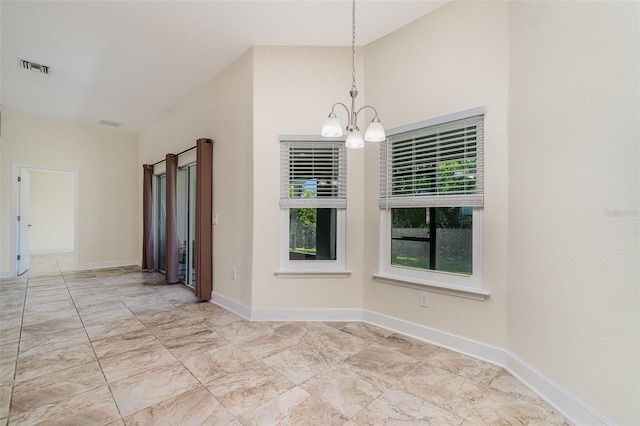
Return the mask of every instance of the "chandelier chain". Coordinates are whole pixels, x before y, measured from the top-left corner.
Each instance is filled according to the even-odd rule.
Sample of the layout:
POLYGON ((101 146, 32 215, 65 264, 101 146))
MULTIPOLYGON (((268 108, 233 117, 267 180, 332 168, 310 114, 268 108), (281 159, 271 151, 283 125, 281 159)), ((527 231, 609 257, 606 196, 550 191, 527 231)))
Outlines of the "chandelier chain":
POLYGON ((353 0, 352 3, 352 87, 355 88, 356 86, 355 76, 356 72, 355 67, 356 54, 355 50, 356 48, 355 41, 356 37, 355 14, 355 0, 353 0))
POLYGON ((368 104, 356 110, 356 98, 358 94, 356 86, 356 13, 355 0, 352 1, 352 86, 349 92, 351 100, 351 108, 341 102, 337 102, 333 104, 331 111, 321 131, 322 136, 329 137, 338 137, 343 136, 342 127, 337 118, 334 110, 339 106, 344 108, 348 116, 348 122, 346 128, 348 134, 345 144, 347 148, 360 148, 364 147, 364 141, 375 142, 380 142, 386 139, 385 133, 378 117, 378 113, 374 107, 368 104), (375 117, 368 126, 364 136, 360 133, 357 122, 359 114, 366 109, 371 109, 375 117))

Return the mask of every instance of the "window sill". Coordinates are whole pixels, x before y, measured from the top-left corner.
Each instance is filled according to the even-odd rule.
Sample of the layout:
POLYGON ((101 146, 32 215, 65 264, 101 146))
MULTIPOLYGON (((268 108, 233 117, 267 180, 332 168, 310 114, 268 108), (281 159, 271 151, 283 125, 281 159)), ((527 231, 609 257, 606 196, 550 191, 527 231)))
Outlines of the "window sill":
POLYGON ((483 301, 489 297, 490 293, 486 291, 467 288, 449 285, 439 285, 424 281, 414 279, 383 274, 373 274, 374 279, 379 282, 395 285, 424 290, 442 294, 466 298, 474 300, 483 301))
POLYGON ((351 273, 350 271, 325 271, 321 270, 315 271, 276 271, 275 275, 280 278, 346 278, 350 277, 351 273))

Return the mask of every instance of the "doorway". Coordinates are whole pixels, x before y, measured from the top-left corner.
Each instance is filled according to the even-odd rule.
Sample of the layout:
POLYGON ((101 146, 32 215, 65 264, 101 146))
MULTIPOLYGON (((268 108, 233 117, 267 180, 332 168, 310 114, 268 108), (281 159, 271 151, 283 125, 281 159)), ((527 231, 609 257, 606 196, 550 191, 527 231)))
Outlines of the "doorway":
POLYGON ((22 275, 30 269, 31 254, 73 253, 73 269, 77 269, 79 256, 78 251, 78 209, 78 170, 54 168, 19 164, 13 166, 14 219, 15 256, 13 260, 15 275, 22 275))

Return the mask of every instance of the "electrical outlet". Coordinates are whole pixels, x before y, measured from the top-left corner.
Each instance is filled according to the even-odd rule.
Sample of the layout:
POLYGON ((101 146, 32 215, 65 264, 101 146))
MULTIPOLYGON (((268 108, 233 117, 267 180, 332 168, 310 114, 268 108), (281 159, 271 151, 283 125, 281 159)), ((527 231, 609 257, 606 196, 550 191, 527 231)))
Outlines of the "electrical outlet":
POLYGON ((422 307, 429 307, 429 297, 428 293, 419 293, 419 305, 422 307))
POLYGON ((235 281, 237 278, 237 270, 234 268, 232 268, 231 271, 231 279, 235 281))

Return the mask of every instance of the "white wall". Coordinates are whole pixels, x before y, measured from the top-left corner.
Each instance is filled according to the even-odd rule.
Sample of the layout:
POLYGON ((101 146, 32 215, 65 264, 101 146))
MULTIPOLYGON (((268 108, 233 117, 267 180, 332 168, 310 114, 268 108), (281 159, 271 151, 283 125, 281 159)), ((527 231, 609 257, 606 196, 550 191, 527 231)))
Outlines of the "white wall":
POLYGON ((454 2, 367 46, 365 54, 365 87, 368 103, 376 107, 385 128, 391 128, 482 106, 486 107, 485 124, 485 189, 483 261, 484 273, 484 288, 492 294, 485 302, 434 293, 430 293, 430 308, 419 307, 419 290, 373 281, 371 274, 378 272, 378 241, 380 212, 378 205, 379 148, 374 145, 366 146, 365 177, 369 184, 365 186, 366 238, 364 246, 366 263, 364 307, 372 311, 501 347, 506 347, 507 266, 508 178, 507 170, 508 68, 508 2, 454 2))
POLYGON ((379 313, 512 353, 603 415, 619 423, 639 423, 638 408, 639 305, 638 282, 638 5, 633 3, 491 2, 454 2, 358 51, 359 103, 377 106, 384 125, 390 128, 479 106, 486 107, 485 128, 484 287, 492 294, 485 302, 432 293, 429 309, 419 308, 417 290, 375 282, 370 276, 378 270, 378 147, 349 152, 347 263, 351 278, 277 278, 274 273, 279 268, 280 212, 278 204, 279 153, 278 134, 316 135, 333 101, 348 101, 350 61, 349 48, 255 47, 139 136, 140 164, 162 159, 165 153, 190 147, 198 137, 214 138, 214 209, 221 221, 214 229, 214 291, 228 300, 257 310, 353 308, 379 313), (238 281, 231 281, 230 268, 238 269, 238 281))
MULTIPOLYGON (((252 119, 253 110, 252 97, 252 50, 249 50, 231 65, 191 96, 179 104, 147 129, 139 137, 139 161, 137 167, 140 185, 142 181, 142 164, 153 163, 164 158, 167 153, 176 153, 195 145, 196 140, 203 137, 214 139, 213 184, 213 211, 219 218, 219 224, 213 227, 213 292, 249 306, 251 302, 252 229, 253 208, 252 203, 252 119), (231 268, 238 269, 237 280, 231 281, 231 268)), ((138 246, 141 254, 141 233, 138 246)), ((139 208, 142 212, 142 204, 140 199, 139 208)), ((142 226, 140 215, 140 231, 142 226)))
MULTIPOLYGON (((253 284, 253 308, 294 308, 313 309, 334 308, 343 309, 362 307, 363 259, 362 255, 363 231, 362 217, 363 153, 356 150, 348 153, 347 199, 347 269, 353 273, 347 278, 304 278, 276 277, 275 272, 279 269, 280 219, 279 197, 280 153, 279 135, 318 135, 333 103, 340 101, 347 103, 349 99, 351 59, 350 49, 323 47, 254 47, 254 160, 253 169, 254 203, 253 284)), ((362 72, 360 59, 357 72, 362 72)), ((364 102, 364 94, 357 101, 364 102)), ((347 117, 339 116, 345 123, 347 117)))
MULTIPOLYGON (((364 309, 499 347, 515 355, 584 404, 617 424, 640 424, 640 343, 638 151, 639 147, 639 5, 631 2, 454 2, 366 47, 365 76, 367 101, 378 108, 383 124, 389 128, 478 106, 486 107, 484 242, 484 286, 492 295, 484 303, 431 293, 431 307, 419 309, 417 290, 370 281, 365 284, 364 309)), ((376 271, 378 238, 377 187, 365 190, 365 254, 367 275, 376 271)), ((378 178, 378 150, 367 146, 365 177, 367 182, 378 178)))
POLYGON ((139 256, 136 249, 138 228, 137 218, 138 191, 136 167, 137 152, 136 137, 109 130, 75 124, 58 120, 36 117, 3 107, 2 116, 1 162, 0 166, 2 210, 0 272, 4 276, 15 272, 15 248, 11 218, 12 200, 12 164, 23 164, 48 168, 79 170, 79 205, 80 209, 79 226, 79 268, 135 263, 139 256))
POLYGON ((30 214, 29 221, 32 226, 29 231, 30 245, 30 253, 35 254, 73 251, 74 241, 74 196, 75 188, 74 175, 70 173, 30 170, 30 214))
POLYGON ((602 413, 616 424, 640 424, 640 325, 639 230, 640 64, 639 2, 513 2, 510 7, 510 39, 509 200, 509 258, 508 345, 510 350, 564 388, 602 413))

